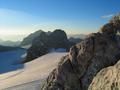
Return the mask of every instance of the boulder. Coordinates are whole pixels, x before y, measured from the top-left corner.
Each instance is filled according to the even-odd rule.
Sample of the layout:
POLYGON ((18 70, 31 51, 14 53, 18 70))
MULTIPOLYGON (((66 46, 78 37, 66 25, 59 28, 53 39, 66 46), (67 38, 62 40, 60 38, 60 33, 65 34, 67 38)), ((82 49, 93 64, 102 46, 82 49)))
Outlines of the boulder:
POLYGON ((119 59, 118 63, 112 66, 102 69, 94 78, 91 84, 90 85, 88 90, 120 90, 120 61, 119 59))

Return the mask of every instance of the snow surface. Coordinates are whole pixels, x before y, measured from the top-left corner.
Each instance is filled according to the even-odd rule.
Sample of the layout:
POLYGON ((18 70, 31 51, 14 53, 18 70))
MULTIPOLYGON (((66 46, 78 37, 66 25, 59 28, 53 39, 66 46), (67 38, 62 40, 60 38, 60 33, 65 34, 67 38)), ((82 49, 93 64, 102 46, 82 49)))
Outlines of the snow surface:
MULTIPOLYGON (((61 57, 66 55, 68 53, 62 52, 63 53, 57 52, 52 52, 54 53, 50 53, 36 59, 32 61, 22 65, 22 68, 20 68, 10 72, 2 74, 0 74, 0 90, 40 90, 40 86, 42 83, 53 69, 57 66, 57 64, 60 60, 61 57)), ((19 64, 15 64, 15 67, 19 66, 19 64)), ((10 60, 10 63, 13 63, 13 61, 11 62, 10 60)), ((8 58, 7 61, 9 61, 8 58)))
POLYGON ((14 50, 5 52, 0 52, 0 74, 4 73, 18 69, 24 68, 23 67, 23 65, 19 64, 16 65, 16 64, 19 60, 19 63, 21 59, 22 60, 21 54, 22 55, 26 53, 26 50, 24 49, 16 49, 18 50, 14 50))

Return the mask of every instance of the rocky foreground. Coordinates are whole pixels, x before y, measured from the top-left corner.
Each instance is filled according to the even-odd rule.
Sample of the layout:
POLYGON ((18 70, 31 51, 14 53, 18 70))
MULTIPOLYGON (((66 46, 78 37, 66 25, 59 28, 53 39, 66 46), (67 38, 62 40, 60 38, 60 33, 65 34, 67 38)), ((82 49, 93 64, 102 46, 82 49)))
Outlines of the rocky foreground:
POLYGON ((100 71, 93 80, 90 86, 89 85, 89 90, 120 90, 120 60, 118 63, 113 66, 108 67, 100 71))
POLYGON ((49 75, 43 87, 43 90, 89 90, 119 90, 120 88, 120 68, 120 63, 116 64, 120 59, 120 34, 119 36, 120 28, 120 15, 117 15, 111 19, 110 22, 105 25, 101 28, 99 32, 90 34, 86 39, 71 48, 69 54, 62 58, 58 65, 49 75), (108 67, 110 68, 105 69, 103 69, 107 67, 108 67), (112 66, 114 67, 110 67, 108 66, 112 66))

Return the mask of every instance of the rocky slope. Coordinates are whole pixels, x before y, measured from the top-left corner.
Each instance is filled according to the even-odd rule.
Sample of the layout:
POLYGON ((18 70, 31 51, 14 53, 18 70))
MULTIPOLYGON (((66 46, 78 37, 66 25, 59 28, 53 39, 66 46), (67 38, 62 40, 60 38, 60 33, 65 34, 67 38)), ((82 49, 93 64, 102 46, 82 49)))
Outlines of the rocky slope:
MULTIPOLYGON (((58 67, 53 70, 49 75, 43 87, 43 90, 87 90, 93 79, 100 70, 109 66, 116 64, 117 61, 120 60, 120 37, 119 33, 120 29, 120 15, 117 15, 110 20, 110 22, 105 25, 101 28, 99 32, 90 34, 86 39, 71 48, 69 54, 62 58, 60 64, 59 62, 58 67)), ((103 88, 102 90, 104 90, 103 88)))
POLYGON ((31 45, 33 40, 40 35, 43 31, 41 30, 39 30, 29 35, 25 38, 23 40, 21 43, 21 46, 24 46, 31 45))

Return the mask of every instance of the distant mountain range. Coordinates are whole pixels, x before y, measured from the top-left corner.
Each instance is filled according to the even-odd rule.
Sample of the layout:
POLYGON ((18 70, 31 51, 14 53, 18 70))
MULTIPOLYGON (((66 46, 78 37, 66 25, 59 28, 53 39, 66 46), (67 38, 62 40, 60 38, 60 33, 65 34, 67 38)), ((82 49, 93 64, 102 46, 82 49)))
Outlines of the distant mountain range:
MULTIPOLYGON (((21 46, 23 46, 26 47, 24 46, 28 47, 32 45, 32 43, 35 39, 35 38, 39 37, 42 32, 43 32, 45 31, 39 30, 37 31, 33 33, 32 33, 26 37, 25 37, 21 43, 21 46)), ((78 40, 79 39, 83 39, 87 36, 83 34, 72 34, 74 35, 70 34, 72 35, 67 35, 67 36, 69 39, 73 38, 78 40)), ((44 32, 47 34, 48 34, 48 35, 52 33, 53 32, 47 31, 49 32, 44 32)), ((73 39, 72 40, 73 42, 73 39)), ((75 41, 76 41, 76 40, 75 39, 75 41)))
POLYGON ((21 42, 19 41, 13 41, 7 40, 9 41, 3 41, 5 40, 0 39, 0 45, 5 46, 10 46, 14 47, 19 46, 21 42))
POLYGON ((69 37, 67 38, 73 37, 74 38, 78 38, 83 39, 87 36, 84 34, 71 34, 67 36, 69 37))
MULTIPOLYGON (((0 45, 5 46, 10 46, 15 47, 18 46, 16 47, 21 46, 27 48, 28 48, 32 45, 32 41, 33 42, 35 38, 39 37, 39 35, 43 32, 45 31, 39 30, 37 31, 33 33, 32 33, 23 39, 23 41, 13 41, 7 40, 7 41, 0 39, 0 45)), ((73 40, 71 41, 75 43, 79 41, 82 41, 78 39, 83 39, 87 36, 83 34, 74 34, 72 35, 67 35, 68 39, 70 39, 70 41, 73 40)), ((48 34, 48 35, 52 33, 49 31, 45 33, 48 34)))

